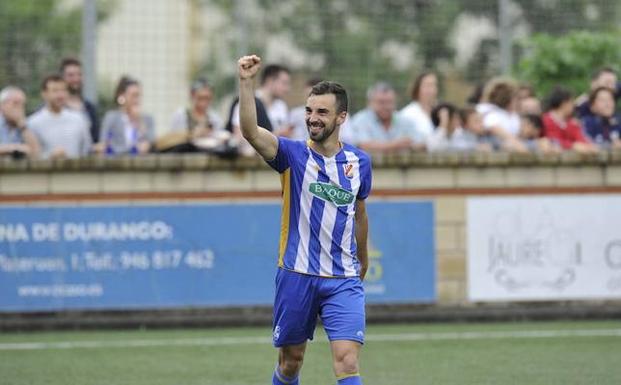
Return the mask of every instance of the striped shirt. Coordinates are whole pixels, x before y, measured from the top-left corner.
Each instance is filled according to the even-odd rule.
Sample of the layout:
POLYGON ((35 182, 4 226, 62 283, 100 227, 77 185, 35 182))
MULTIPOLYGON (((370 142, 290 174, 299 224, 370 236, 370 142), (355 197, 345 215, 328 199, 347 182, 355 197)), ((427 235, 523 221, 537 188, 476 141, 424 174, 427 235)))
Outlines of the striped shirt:
POLYGON ((341 150, 333 157, 325 157, 312 150, 305 142, 295 141, 280 137, 277 156, 267 163, 281 174, 283 197, 279 258, 278 265, 282 268, 306 274, 327 277, 349 277, 358 276, 360 272, 360 264, 357 258, 355 232, 355 205, 357 199, 366 199, 369 194, 371 186, 371 163, 368 155, 354 146, 343 144, 341 150))

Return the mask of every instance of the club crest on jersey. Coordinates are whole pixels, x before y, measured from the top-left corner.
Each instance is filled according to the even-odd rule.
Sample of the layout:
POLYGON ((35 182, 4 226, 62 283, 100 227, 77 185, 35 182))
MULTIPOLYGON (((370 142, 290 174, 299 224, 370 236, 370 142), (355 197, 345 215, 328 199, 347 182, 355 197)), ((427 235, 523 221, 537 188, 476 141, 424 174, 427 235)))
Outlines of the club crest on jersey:
POLYGON ((352 179, 354 175, 353 168, 353 164, 349 163, 342 165, 343 168, 345 177, 349 179, 352 179))

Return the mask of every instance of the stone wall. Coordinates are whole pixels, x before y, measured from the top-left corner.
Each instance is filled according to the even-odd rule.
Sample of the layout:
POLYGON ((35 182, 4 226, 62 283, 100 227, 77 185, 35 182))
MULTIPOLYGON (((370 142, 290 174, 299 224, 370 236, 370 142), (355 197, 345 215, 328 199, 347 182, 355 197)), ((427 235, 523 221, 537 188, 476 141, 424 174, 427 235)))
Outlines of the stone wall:
MULTIPOLYGON (((530 194, 621 193, 621 153, 605 153, 594 156, 582 156, 570 153, 553 156, 496 154, 450 155, 412 154, 374 157, 374 177, 372 199, 387 199, 402 197, 434 201, 436 221, 435 228, 436 240, 438 303, 442 305, 466 305, 466 201, 469 196, 530 194)), ((45 202, 81 203, 91 201, 110 201, 114 202, 200 200, 279 199, 280 178, 259 159, 242 159, 231 161, 198 155, 155 155, 139 158, 92 159, 57 161, 12 161, 4 159, 0 165, 0 203, 22 205, 45 202)))

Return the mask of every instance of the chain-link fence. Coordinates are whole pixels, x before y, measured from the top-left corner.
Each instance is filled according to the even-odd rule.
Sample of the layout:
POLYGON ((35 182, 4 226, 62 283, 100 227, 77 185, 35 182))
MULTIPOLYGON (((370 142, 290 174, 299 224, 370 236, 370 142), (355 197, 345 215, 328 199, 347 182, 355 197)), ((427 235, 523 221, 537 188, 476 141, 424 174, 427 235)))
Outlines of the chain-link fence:
POLYGON ((23 0, 0 2, 0 85, 15 84, 25 88, 30 98, 29 109, 33 109, 41 103, 38 96, 39 81, 48 73, 57 70, 61 57, 86 55, 85 63, 96 63, 96 74, 87 80, 97 84, 101 111, 109 106, 113 87, 121 74, 129 74, 141 80, 144 87, 144 109, 155 115, 159 133, 165 131, 172 111, 187 102, 188 86, 192 78, 205 75, 213 83, 224 114, 227 102, 235 91, 235 60, 242 53, 255 52, 263 56, 265 62, 286 64, 293 70, 295 86, 287 101, 292 105, 302 101, 301 84, 310 75, 340 81, 351 91, 353 111, 365 105, 365 89, 374 81, 385 80, 394 84, 401 96, 401 105, 407 102, 406 91, 412 78, 423 69, 432 69, 441 75, 441 98, 461 104, 475 85, 514 67, 524 53, 522 41, 536 33, 543 32, 558 36, 573 30, 608 31, 618 29, 621 1, 615 0, 383 0, 101 0, 96 2, 98 14, 97 23, 82 25, 84 5, 95 0, 23 0), (83 33, 96 39, 81 38, 83 33))

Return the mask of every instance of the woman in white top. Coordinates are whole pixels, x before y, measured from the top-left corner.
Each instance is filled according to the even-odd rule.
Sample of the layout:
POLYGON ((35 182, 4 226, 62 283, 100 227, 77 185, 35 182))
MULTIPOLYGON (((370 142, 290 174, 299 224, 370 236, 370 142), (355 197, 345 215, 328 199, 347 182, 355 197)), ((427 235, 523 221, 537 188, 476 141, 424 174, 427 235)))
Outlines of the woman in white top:
POLYGON ((415 80, 412 87, 411 96, 412 101, 401 110, 401 115, 412 121, 417 131, 426 139, 430 137, 435 129, 431 117, 431 112, 437 102, 438 90, 438 80, 436 74, 429 71, 427 71, 420 74, 415 80))

